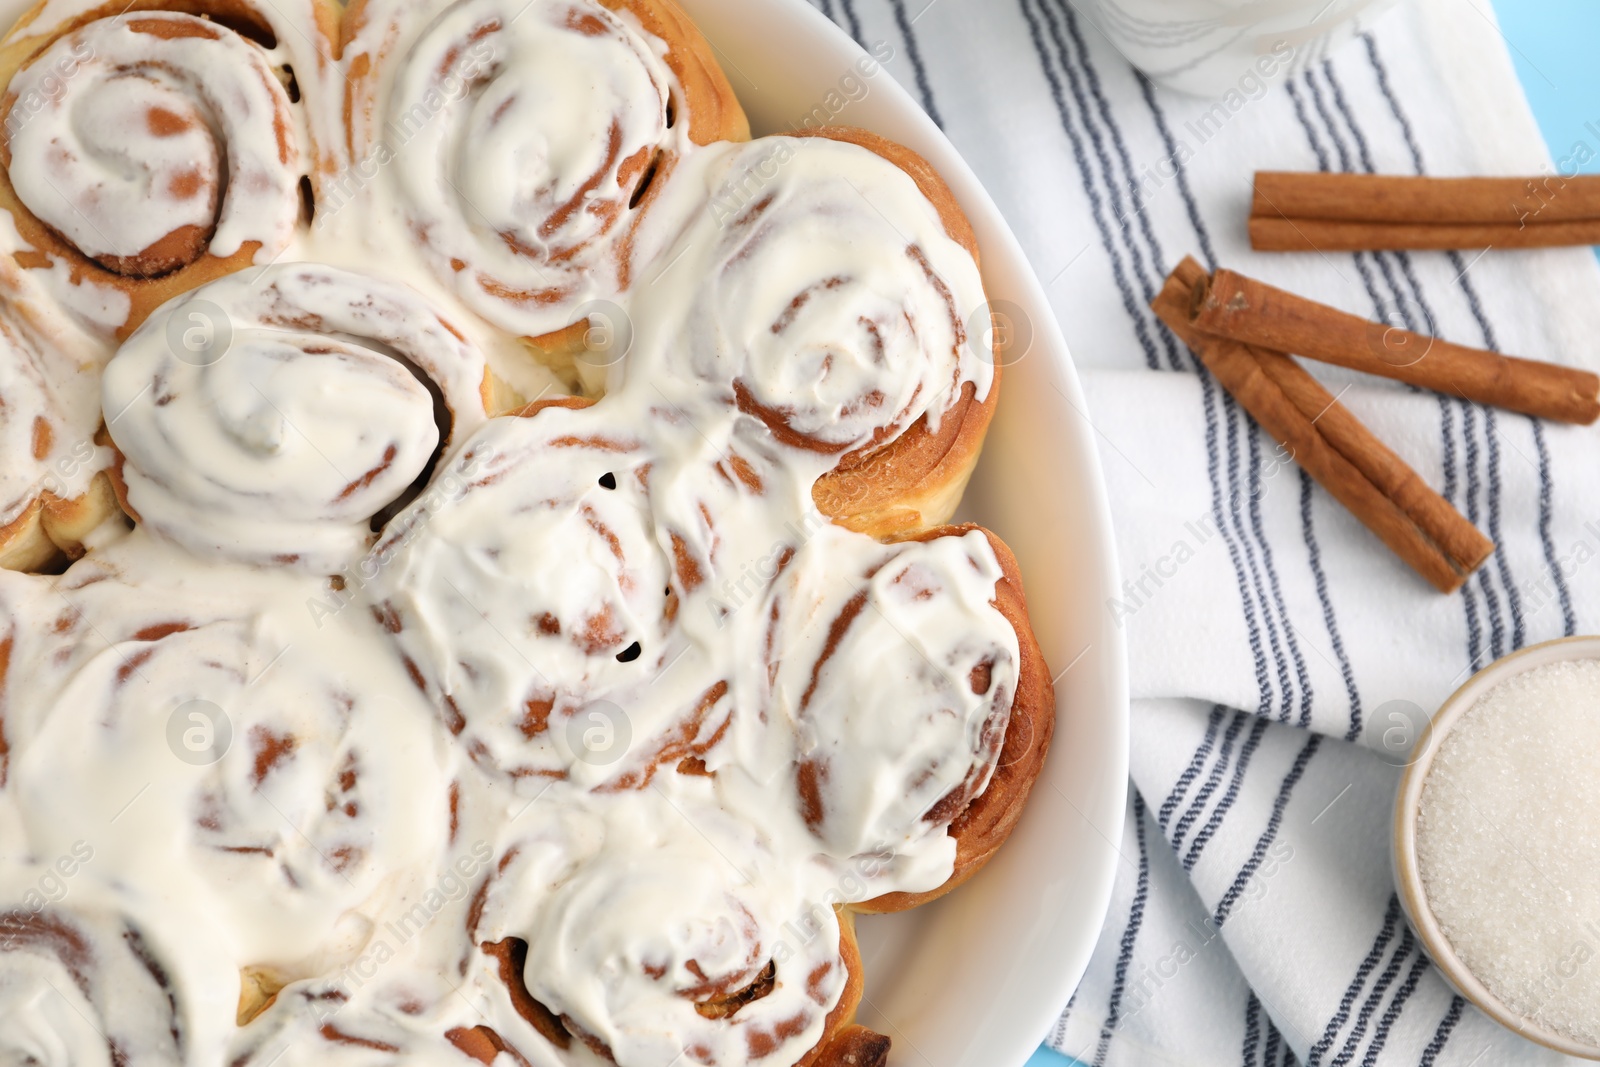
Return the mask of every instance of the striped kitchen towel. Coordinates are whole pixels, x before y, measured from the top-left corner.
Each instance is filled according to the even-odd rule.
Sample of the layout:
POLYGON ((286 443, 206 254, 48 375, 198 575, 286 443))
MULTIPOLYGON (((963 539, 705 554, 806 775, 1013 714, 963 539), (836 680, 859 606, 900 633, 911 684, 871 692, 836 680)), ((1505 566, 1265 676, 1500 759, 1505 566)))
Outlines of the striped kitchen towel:
POLYGON ((1062 0, 812 0, 890 68, 942 126, 1000 204, 1034 263, 1084 376, 1111 494, 1125 584, 1106 609, 1128 633, 1134 696, 1130 803, 1117 890, 1089 971, 1047 1041, 1086 1063, 1120 1065, 1498 1065, 1554 1062, 1560 1058, 1499 1029, 1447 988, 1408 929, 1391 887, 1388 818, 1401 755, 1382 748, 1480 666, 1522 645, 1600 626, 1600 438, 1595 430, 1563 427, 1317 367, 1342 400, 1500 546, 1459 594, 1441 597, 1401 564, 1276 448, 1147 310, 1166 270, 1189 253, 1360 313, 1470 344, 1597 368, 1600 270, 1589 251, 1259 256, 1248 251, 1245 224, 1255 168, 1448 174, 1535 173, 1596 154, 1600 145, 1573 145, 1553 162, 1530 115, 1487 0, 1412 0, 1331 58, 1297 56, 1297 74, 1270 90, 1252 82, 1211 101, 1152 87, 1062 0))

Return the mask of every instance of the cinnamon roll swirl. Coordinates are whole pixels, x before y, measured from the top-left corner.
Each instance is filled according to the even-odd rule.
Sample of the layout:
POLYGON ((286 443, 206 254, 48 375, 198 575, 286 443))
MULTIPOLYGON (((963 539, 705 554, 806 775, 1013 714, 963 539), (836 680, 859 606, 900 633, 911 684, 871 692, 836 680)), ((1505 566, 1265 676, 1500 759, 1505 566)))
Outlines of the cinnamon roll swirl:
POLYGON ((821 1054, 851 1023, 861 996, 860 959, 849 914, 810 902, 793 878, 770 868, 771 846, 719 808, 681 796, 677 812, 647 794, 624 794, 600 816, 583 822, 572 838, 526 842, 506 855, 488 887, 475 929, 485 957, 477 963, 478 982, 499 987, 496 1036, 513 1048, 587 1049, 616 1064, 665 1064, 682 1055, 688 1061, 723 1065, 849 1062, 821 1054), (686 835, 676 831, 686 818, 700 831, 686 835))
POLYGON ((684 380, 686 398, 709 391, 795 450, 818 457, 821 473, 812 494, 819 509, 847 527, 878 536, 909 533, 947 520, 969 476, 998 397, 998 368, 985 339, 969 336, 968 324, 986 305, 971 229, 944 183, 916 153, 864 131, 826 127, 807 137, 769 137, 709 154, 676 187, 684 193, 651 229, 644 254, 683 263, 671 269, 696 277, 697 290, 680 312, 666 306, 678 293, 646 294, 637 317, 664 325, 624 375, 684 380))
POLYGON ((159 304, 200 284, 254 263, 263 265, 287 249, 303 210, 302 185, 317 171, 308 106, 296 106, 304 93, 318 98, 331 54, 332 8, 322 0, 256 6, 246 0, 139 0, 96 5, 41 3, 0 43, 0 79, 6 83, 0 133, 0 206, 11 213, 21 243, 9 249, 18 265, 41 275, 60 301, 98 330, 124 338, 159 304))
POLYGON ((186 1062, 185 1036, 174 991, 167 974, 138 930, 119 915, 94 909, 16 907, 0 912, 0 1062, 56 1067, 113 1063, 130 1067, 179 1067, 186 1062))
POLYGON ((398 517, 374 550, 376 578, 365 591, 420 682, 442 704, 450 730, 462 736, 474 758, 514 776, 563 777, 574 771, 583 781, 627 768, 574 744, 594 714, 602 731, 626 716, 631 736, 654 734, 674 717, 669 699, 636 708, 629 698, 681 650, 672 643, 679 582, 650 525, 647 454, 639 437, 597 417, 581 400, 532 407, 530 417, 495 419, 469 441, 453 465, 467 472, 460 494, 430 505, 424 502, 398 517))
POLYGON ((332 572, 358 558, 385 517, 412 496, 443 450, 485 421, 493 389, 481 354, 416 294, 402 286, 328 267, 293 263, 222 279, 166 306, 126 342, 104 372, 103 401, 119 456, 117 487, 128 513, 164 537, 200 555, 332 572))
POLYGON ((1025 613, 1015 560, 997 537, 975 526, 938 528, 904 542, 869 548, 841 543, 841 534, 821 535, 801 550, 779 579, 769 613, 773 702, 795 725, 797 749, 794 777, 802 818, 829 855, 845 860, 874 856, 867 884, 895 889, 856 907, 868 911, 902 910, 947 892, 977 872, 1010 834, 1043 761, 1053 729, 1053 690, 1025 613), (852 559, 860 576, 838 573, 842 559, 852 559))
POLYGON ((356 0, 346 17, 350 156, 368 167, 351 178, 351 196, 367 196, 402 215, 433 270, 477 312, 504 329, 537 341, 535 350, 558 364, 571 357, 576 310, 587 301, 616 297, 630 285, 629 241, 635 218, 685 150, 714 140, 749 137, 747 123, 708 46, 672 0, 450 0, 356 0), (359 178, 370 170, 376 176, 369 190, 359 178))

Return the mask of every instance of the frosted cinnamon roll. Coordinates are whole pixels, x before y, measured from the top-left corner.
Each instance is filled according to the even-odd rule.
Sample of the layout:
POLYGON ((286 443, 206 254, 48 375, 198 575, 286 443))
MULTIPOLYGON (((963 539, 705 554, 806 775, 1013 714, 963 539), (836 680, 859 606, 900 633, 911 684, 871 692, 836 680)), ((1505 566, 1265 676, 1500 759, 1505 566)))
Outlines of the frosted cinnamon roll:
POLYGON ((671 270, 678 283, 646 286, 636 318, 669 324, 623 373, 655 380, 666 374, 687 382, 686 399, 709 394, 736 408, 786 446, 813 455, 824 472, 813 493, 819 508, 846 526, 879 536, 925 528, 948 519, 969 475, 998 396, 997 367, 986 337, 969 336, 969 322, 986 321, 987 307, 970 228, 944 183, 916 153, 863 131, 828 127, 807 138, 774 137, 720 150, 674 185, 674 207, 652 228, 645 254, 682 263, 671 270))
MULTIPOLYGON (((454 910, 442 911, 426 926, 419 926, 402 905, 377 925, 362 954, 333 973, 294 982, 282 988, 269 1008, 237 1029, 223 1062, 235 1067, 369 1067, 386 1064, 426 1067, 471 1067, 452 1038, 484 1020, 488 999, 463 986, 459 961, 478 954, 475 946, 467 945, 463 919, 454 910), (434 926, 445 936, 426 937, 434 926)), ((412 908, 427 914, 432 905, 413 898, 412 908)), ((548 1059, 535 1061, 543 1067, 558 1067, 548 1059)))
POLYGON ((152 530, 200 555, 332 572, 361 555, 386 517, 412 497, 450 441, 465 437, 486 419, 493 388, 482 355, 415 293, 402 286, 328 267, 292 263, 222 279, 164 307, 125 343, 105 370, 102 398, 112 438, 121 456, 116 479, 126 510, 152 530))
POLYGON ((680 794, 676 810, 649 793, 623 794, 565 840, 526 841, 505 856, 487 890, 474 930, 485 957, 477 965, 480 984, 499 987, 496 1037, 514 1050, 581 1048, 620 1065, 667 1064, 676 1058, 725 1066, 827 1062, 818 1052, 851 1023, 861 995, 860 960, 849 915, 807 901, 799 880, 770 866, 773 854, 758 832, 701 798, 680 794), (699 832, 681 833, 684 819, 699 832))
POLYGON ((19 906, 0 912, 0 1062, 55 1067, 113 1063, 130 1067, 178 1067, 187 1061, 175 992, 164 969, 138 930, 119 915, 92 910, 19 906))
POLYGON ((1054 722, 1052 687, 1027 620, 1015 561, 999 539, 975 526, 938 528, 905 542, 867 547, 825 530, 801 550, 777 581, 768 618, 773 703, 794 725, 797 746, 794 779, 801 816, 826 853, 842 861, 870 857, 867 885, 896 890, 859 906, 861 910, 899 910, 945 893, 974 874, 1008 836, 1046 753, 1054 722))
POLYGON ((10 261, 0 259, 0 569, 37 570, 58 564, 64 558, 82 555, 84 539, 102 523, 119 515, 116 500, 106 473, 112 451, 98 440, 100 426, 98 362, 91 353, 93 347, 61 317, 42 306, 33 288, 10 261))
MULTIPOLYGON (((463 1056, 463 1047, 447 1035, 477 1033, 471 1019, 461 1018, 442 1024, 432 1003, 419 999, 408 999, 407 990, 396 990, 398 998, 380 1011, 363 1011, 339 1001, 340 992, 314 983, 303 983, 285 990, 271 1013, 241 1030, 225 1062, 230 1067, 369 1067, 382 1064, 409 1067, 472 1067, 472 1060, 463 1056)), ((444 995, 456 1000, 457 1014, 478 1016, 446 986, 440 986, 444 995)), ((546 1059, 538 1062, 539 1067, 559 1067, 546 1059)))
MULTIPOLYGON (((578 401, 536 406, 529 417, 496 419, 480 430, 451 462, 462 473, 460 493, 436 502, 423 501, 398 517, 373 551, 375 579, 364 591, 420 682, 443 707, 448 727, 462 737, 475 760, 513 776, 567 777, 589 782, 637 768, 623 756, 643 757, 649 746, 629 746, 676 724, 681 707, 661 689, 642 705, 631 699, 682 651, 672 628, 682 581, 654 535, 648 492, 649 453, 638 436, 578 401)), ((717 693, 699 702, 699 722, 706 731, 717 693)))
POLYGON ((616 297, 630 285, 628 246, 635 217, 682 154, 692 145, 749 136, 745 117, 703 38, 671 0, 356 0, 345 21, 350 155, 358 170, 348 178, 349 194, 400 213, 435 273, 486 319, 513 333, 542 340, 536 349, 556 362, 570 358, 572 335, 546 336, 576 324, 577 310, 588 301, 616 297))
POLYGON ((319 97, 331 50, 332 8, 320 0, 256 6, 244 0, 168 4, 161 0, 103 4, 69 0, 36 6, 0 45, 0 80, 7 84, 0 106, 0 206, 11 213, 19 241, 9 249, 19 266, 42 275, 64 305, 103 333, 126 337, 157 305, 178 294, 250 264, 264 265, 284 251, 295 231, 316 165, 308 107, 319 97))
POLYGON ((380 633, 354 610, 319 628, 306 613, 305 601, 315 582, 241 568, 185 569, 182 551, 135 534, 105 558, 94 552, 54 584, 19 575, 12 582, 39 585, 30 603, 24 586, 2 589, 7 616, 29 620, 6 640, 4 737, 8 780, 29 844, 42 856, 62 855, 79 837, 95 844, 95 865, 139 893, 157 893, 220 943, 238 966, 240 1020, 251 1018, 289 981, 333 971, 367 945, 375 923, 363 914, 384 891, 444 853, 449 827, 448 781, 430 709, 384 650, 380 633))

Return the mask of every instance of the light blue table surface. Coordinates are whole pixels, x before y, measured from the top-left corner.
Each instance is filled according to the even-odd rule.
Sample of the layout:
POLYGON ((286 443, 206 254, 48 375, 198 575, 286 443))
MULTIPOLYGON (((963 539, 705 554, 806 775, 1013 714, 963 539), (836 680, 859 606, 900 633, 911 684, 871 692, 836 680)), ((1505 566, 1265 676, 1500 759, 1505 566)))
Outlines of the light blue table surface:
MULTIPOLYGON (((1531 106, 1555 161, 1589 159, 1576 170, 1600 174, 1600 63, 1596 62, 1594 49, 1600 41, 1600 4, 1593 0, 1494 0, 1494 7, 1531 106), (1586 149, 1574 151, 1580 141, 1586 149)), ((1074 1067, 1078 1062, 1042 1047, 1026 1067, 1074 1067)))
POLYGON ((1600 39, 1600 5, 1591 0, 1496 0, 1494 5, 1522 83, 1555 162, 1591 157, 1581 170, 1600 174, 1600 64, 1595 63, 1593 48, 1600 39), (1575 153, 1573 148, 1581 142, 1586 150, 1575 153))

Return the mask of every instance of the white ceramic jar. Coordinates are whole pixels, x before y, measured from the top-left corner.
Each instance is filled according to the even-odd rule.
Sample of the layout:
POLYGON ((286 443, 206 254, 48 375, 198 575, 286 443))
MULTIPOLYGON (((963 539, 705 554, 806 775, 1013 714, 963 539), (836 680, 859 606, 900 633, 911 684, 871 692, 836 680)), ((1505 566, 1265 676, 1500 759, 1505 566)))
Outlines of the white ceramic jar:
POLYGON ((1326 57, 1331 51, 1365 29, 1396 0, 1070 0, 1075 8, 1097 26, 1135 66, 1163 86, 1202 96, 1221 97, 1231 90, 1248 91, 1258 80, 1271 83, 1326 57))

